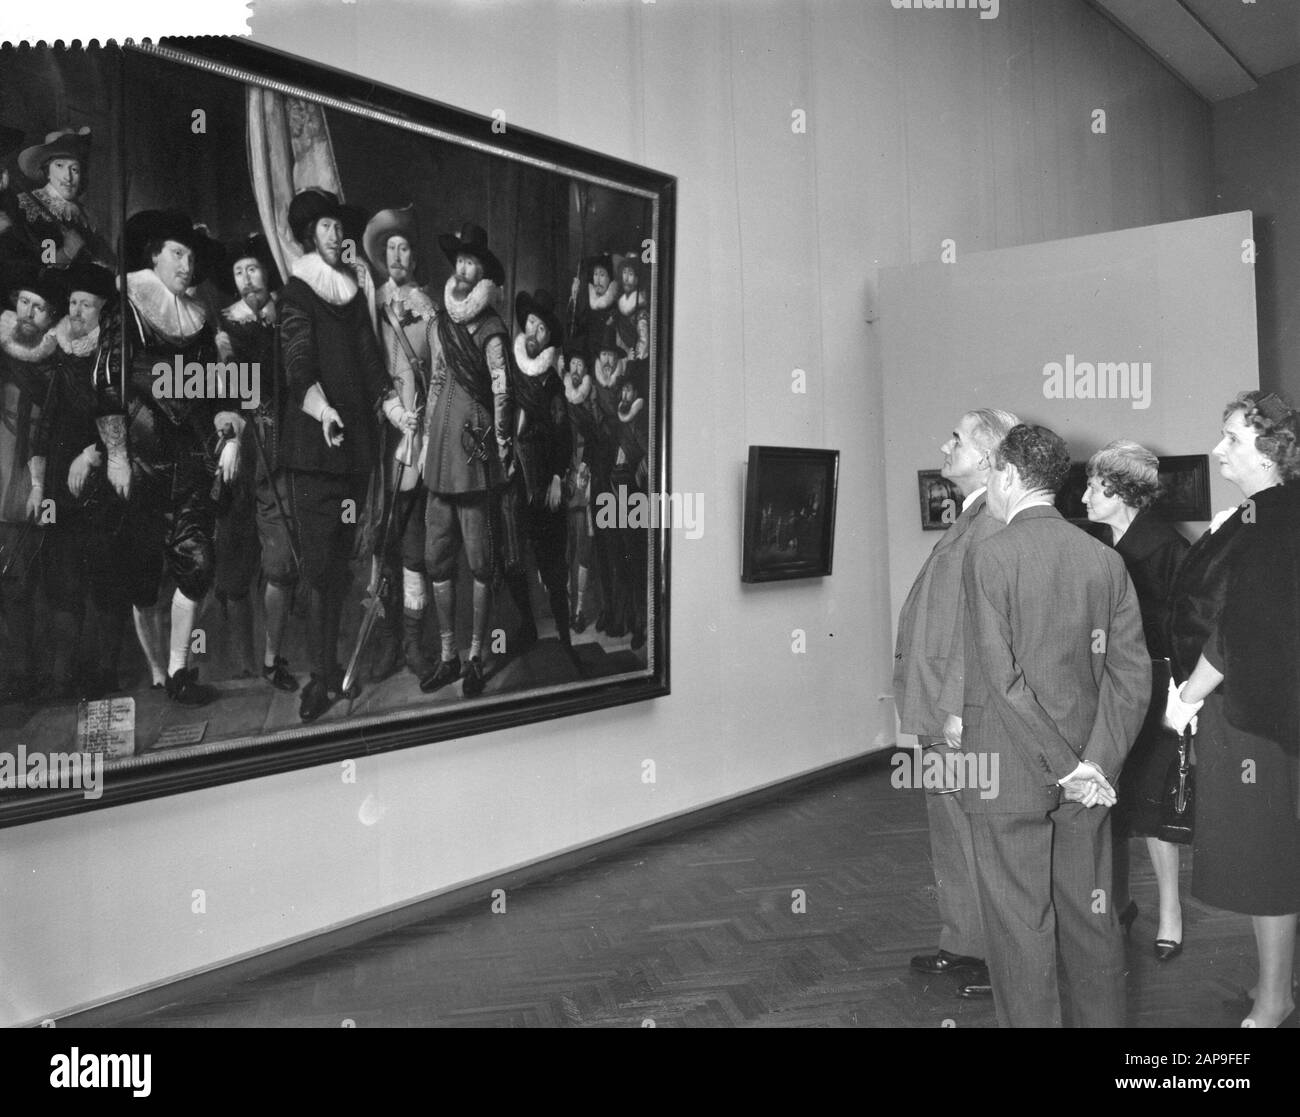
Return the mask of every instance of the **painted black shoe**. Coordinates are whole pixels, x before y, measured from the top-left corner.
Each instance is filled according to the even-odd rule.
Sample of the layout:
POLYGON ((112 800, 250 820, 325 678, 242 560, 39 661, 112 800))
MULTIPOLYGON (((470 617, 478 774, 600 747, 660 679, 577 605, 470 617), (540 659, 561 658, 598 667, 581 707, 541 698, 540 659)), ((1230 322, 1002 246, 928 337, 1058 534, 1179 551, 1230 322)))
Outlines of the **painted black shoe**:
POLYGON ((303 690, 300 700, 300 718, 304 721, 314 721, 328 709, 332 703, 328 688, 323 680, 314 675, 303 690))
POLYGON ((585 615, 582 611, 578 611, 573 616, 570 623, 570 627, 573 632, 580 634, 585 631, 589 623, 585 615))
POLYGON ((199 682, 197 668, 179 670, 168 676, 165 686, 167 697, 179 705, 189 707, 197 707, 209 704, 218 696, 216 690, 199 682))
POLYGON ((282 657, 276 657, 274 665, 262 667, 262 676, 273 688, 287 692, 294 692, 300 687, 297 680, 287 669, 287 660, 282 657))
POLYGON ((433 670, 420 680, 420 690, 424 693, 431 693, 453 682, 461 676, 461 661, 458 655, 450 660, 439 659, 433 670))
POLYGON ((480 657, 476 656, 469 659, 464 666, 462 689, 465 697, 475 697, 481 694, 485 687, 485 675, 483 663, 480 657))
POLYGON ((919 972, 934 974, 944 974, 962 971, 964 976, 967 971, 986 969, 984 960, 971 956, 956 955, 941 949, 934 955, 914 956, 910 962, 911 968, 919 972))
POLYGON ((332 700, 342 699, 352 701, 361 694, 361 688, 359 680, 354 677, 350 686, 345 690, 343 686, 344 676, 344 669, 337 663, 330 672, 328 679, 328 689, 332 700))

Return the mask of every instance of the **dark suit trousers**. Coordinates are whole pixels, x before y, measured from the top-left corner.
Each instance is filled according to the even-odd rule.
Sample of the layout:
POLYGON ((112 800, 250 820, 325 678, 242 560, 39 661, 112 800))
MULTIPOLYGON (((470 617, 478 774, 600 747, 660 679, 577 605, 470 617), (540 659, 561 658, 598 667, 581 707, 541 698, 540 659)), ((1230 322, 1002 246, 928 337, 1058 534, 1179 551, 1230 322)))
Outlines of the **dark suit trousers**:
MULTIPOLYGON (((974 851, 970 820, 961 804, 961 791, 925 790, 938 907, 942 923, 938 947, 950 953, 984 959, 986 955, 985 939, 975 875, 974 851)), ((939 738, 920 736, 917 741, 928 751, 931 747, 947 752, 949 747, 939 738)))
POLYGON ((1063 1024, 1059 978, 1068 987, 1071 1027, 1121 1027, 1125 1024, 1124 946, 1111 898, 1111 838, 1108 809, 1065 802, 1047 814, 971 814, 980 897, 988 945, 988 963, 999 1024, 1004 1027, 1059 1027, 1063 1024))

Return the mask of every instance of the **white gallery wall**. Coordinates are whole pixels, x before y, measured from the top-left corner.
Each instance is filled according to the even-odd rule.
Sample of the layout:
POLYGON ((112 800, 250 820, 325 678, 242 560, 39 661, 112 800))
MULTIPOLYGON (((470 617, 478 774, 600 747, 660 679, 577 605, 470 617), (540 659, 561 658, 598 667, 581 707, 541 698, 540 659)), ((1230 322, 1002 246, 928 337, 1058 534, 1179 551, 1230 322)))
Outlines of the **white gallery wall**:
MULTIPOLYGON (((1207 454, 1219 440, 1222 408, 1237 392, 1259 387, 1254 266, 1242 259, 1252 234, 1251 213, 1242 212, 971 254, 952 263, 926 262, 887 270, 881 275, 880 323, 886 369, 885 400, 891 593, 896 617, 916 571, 938 537, 920 526, 917 471, 940 468, 944 443, 965 410, 998 406, 1058 432, 1069 445, 1073 461, 1084 461, 1112 438, 1131 437, 1161 456, 1207 454), (1093 379, 1098 362, 1127 365, 1114 382, 1093 379)), ((1241 496, 1209 460, 1210 509, 1232 507, 1241 496)), ((1193 539, 1206 524, 1183 525, 1193 539)))
MULTIPOLYGON (((337 767, 312 769, 4 831, 0 873, 0 1024, 36 1020, 199 971, 890 744, 891 613, 885 456, 913 432, 885 429, 882 386, 888 376, 875 326, 877 269, 937 258, 945 237, 970 252, 1196 216, 1209 211, 1208 109, 1081 0, 1002 0, 996 21, 965 11, 895 11, 886 0, 414 1, 258 0, 253 40, 483 114, 503 108, 508 122, 679 176, 673 379, 672 487, 705 495, 702 539, 673 538, 671 696, 658 701, 359 760, 357 784, 343 784, 337 767), (842 452, 834 576, 822 581, 744 587, 738 582, 742 467, 750 443, 836 447, 842 452), (1107 135, 1089 129, 1096 107, 1108 110, 1107 135), (793 369, 808 372, 807 394, 790 392, 793 369), (807 653, 791 654, 792 629, 806 632, 807 653), (657 783, 642 783, 642 760, 655 760, 657 783)), ((960 367, 942 403, 965 398, 960 367)))

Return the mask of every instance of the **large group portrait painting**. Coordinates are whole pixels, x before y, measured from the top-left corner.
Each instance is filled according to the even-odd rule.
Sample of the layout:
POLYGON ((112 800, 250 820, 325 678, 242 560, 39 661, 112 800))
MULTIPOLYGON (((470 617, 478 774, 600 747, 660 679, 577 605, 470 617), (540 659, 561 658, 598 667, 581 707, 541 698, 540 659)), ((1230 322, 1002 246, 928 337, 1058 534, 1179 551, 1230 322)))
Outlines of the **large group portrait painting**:
MULTIPOLYGON (((232 40, 188 40, 174 45, 4 50, 0 79, 0 757, 102 753, 108 799, 152 794, 167 769, 170 790, 318 762, 357 747, 397 747, 666 693, 666 532, 597 513, 665 490, 673 187, 671 178, 232 40)), ((33 817, 32 798, 0 789, 0 821, 33 817)), ((50 791, 47 814, 76 808, 50 791)))

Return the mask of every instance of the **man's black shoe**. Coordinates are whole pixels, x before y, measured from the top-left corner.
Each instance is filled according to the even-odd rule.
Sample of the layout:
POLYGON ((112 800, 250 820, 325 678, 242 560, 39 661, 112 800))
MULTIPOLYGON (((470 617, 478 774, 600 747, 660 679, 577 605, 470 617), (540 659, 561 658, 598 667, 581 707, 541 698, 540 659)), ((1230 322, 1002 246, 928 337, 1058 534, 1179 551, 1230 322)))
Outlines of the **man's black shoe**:
POLYGON ((963 971, 963 977, 973 977, 967 972, 976 969, 986 969, 984 960, 971 956, 955 955, 941 949, 935 955, 914 956, 910 962, 911 968, 920 972, 932 974, 944 974, 963 971))
POLYGON ((485 677, 483 664, 480 657, 474 656, 467 661, 464 668, 462 689, 465 697, 476 697, 483 692, 485 685, 485 677))
POLYGON ((179 670, 168 676, 165 688, 168 697, 177 704, 189 707, 197 707, 211 703, 217 696, 216 690, 199 682, 197 668, 179 670))
POLYGON ((990 981, 986 968, 982 974, 973 975, 973 979, 960 985, 957 990, 957 996, 964 999, 982 999, 989 998, 993 995, 990 981))
POLYGON ((450 660, 439 659, 435 668, 420 680, 420 690, 424 693, 430 693, 456 680, 461 675, 461 662, 458 655, 450 660))
POLYGON ((314 675, 303 690, 300 700, 300 718, 304 721, 313 721, 326 711, 332 703, 325 681, 314 675))

